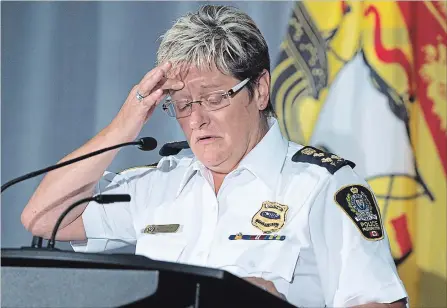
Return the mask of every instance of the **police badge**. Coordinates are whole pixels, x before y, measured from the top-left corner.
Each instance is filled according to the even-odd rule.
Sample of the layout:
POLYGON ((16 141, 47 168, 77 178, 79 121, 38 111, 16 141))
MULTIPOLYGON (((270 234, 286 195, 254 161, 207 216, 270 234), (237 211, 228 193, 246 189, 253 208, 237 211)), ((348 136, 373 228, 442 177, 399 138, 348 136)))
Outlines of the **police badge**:
POLYGON ((364 237, 370 240, 378 240, 383 239, 383 229, 379 210, 375 199, 372 192, 367 187, 360 185, 350 185, 344 187, 337 191, 334 198, 336 203, 344 210, 355 224, 364 237))
POLYGON ((277 203, 277 202, 267 201, 263 202, 260 210, 253 216, 252 221, 252 225, 259 229, 267 234, 279 231, 285 224, 286 216, 288 210, 288 206, 277 203))

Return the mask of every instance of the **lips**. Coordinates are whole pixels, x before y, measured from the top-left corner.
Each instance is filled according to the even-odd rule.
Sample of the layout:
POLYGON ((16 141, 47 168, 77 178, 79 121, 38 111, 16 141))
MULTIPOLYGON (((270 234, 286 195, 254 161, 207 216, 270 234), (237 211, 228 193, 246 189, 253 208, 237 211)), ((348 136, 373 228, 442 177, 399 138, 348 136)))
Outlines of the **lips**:
POLYGON ((202 135, 204 136, 197 137, 196 140, 197 143, 206 143, 211 142, 219 138, 220 138, 220 137, 212 135, 202 135))

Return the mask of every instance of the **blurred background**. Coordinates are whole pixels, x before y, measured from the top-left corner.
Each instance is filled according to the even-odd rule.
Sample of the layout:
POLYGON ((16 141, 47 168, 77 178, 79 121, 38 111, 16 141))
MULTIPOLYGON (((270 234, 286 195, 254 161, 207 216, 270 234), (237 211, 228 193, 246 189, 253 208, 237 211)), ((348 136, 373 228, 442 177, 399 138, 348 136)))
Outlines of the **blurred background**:
MULTIPOLYGON (((272 98, 284 135, 298 143, 316 146, 355 162, 357 172, 367 179, 377 196, 382 212, 382 219, 390 238, 391 249, 401 277, 410 295, 411 305, 415 307, 446 307, 446 249, 446 181, 447 159, 446 112, 446 56, 447 30, 445 2, 388 1, 384 2, 365 1, 231 2, 213 2, 219 4, 229 4, 240 8, 253 18, 264 35, 270 48, 272 79, 272 98)), ((1 180, 2 184, 22 174, 51 165, 90 139, 113 119, 131 89, 154 65, 160 36, 177 18, 207 2, 1 2, 1 180)), ((16 185, 3 192, 1 200, 1 248, 27 246, 31 243, 31 235, 20 224, 20 214, 41 179, 38 177, 16 185)), ((108 169, 115 172, 130 167, 153 163, 159 160, 158 149, 167 142, 185 139, 176 121, 167 117, 158 108, 140 135, 156 137, 160 146, 154 152, 142 152, 132 147, 123 149, 108 169)), ((59 248, 71 249, 66 243, 57 243, 59 248)))

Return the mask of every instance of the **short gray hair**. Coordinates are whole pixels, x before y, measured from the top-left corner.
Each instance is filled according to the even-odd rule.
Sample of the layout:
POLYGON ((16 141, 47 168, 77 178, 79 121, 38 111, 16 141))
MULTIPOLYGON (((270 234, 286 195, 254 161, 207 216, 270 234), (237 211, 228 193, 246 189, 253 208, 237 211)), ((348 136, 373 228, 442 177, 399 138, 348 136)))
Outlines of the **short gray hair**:
MULTIPOLYGON (((175 68, 178 64, 188 66, 193 65, 199 68, 210 68, 214 64, 221 73, 237 78, 242 81, 246 78, 252 78, 247 85, 250 100, 254 93, 254 89, 264 69, 270 73, 270 63, 268 47, 265 39, 252 19, 245 13, 231 6, 211 5, 204 5, 196 12, 187 14, 176 20, 173 26, 163 35, 157 56, 157 64, 170 61, 175 68)), ((263 113, 268 116, 274 116, 274 111, 270 101, 263 113)))

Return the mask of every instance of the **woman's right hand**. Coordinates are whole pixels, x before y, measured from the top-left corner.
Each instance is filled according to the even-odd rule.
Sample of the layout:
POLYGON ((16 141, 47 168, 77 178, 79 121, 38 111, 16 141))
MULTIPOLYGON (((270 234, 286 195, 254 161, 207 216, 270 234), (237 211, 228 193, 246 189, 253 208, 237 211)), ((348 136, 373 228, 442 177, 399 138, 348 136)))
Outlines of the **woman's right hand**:
POLYGON ((163 99, 170 90, 176 91, 182 89, 184 85, 182 81, 165 77, 171 68, 171 62, 166 62, 161 65, 156 67, 147 73, 138 84, 133 87, 128 96, 120 111, 112 123, 115 128, 117 126, 123 133, 125 131, 131 141, 136 138, 145 124, 154 112, 155 108, 163 99), (140 102, 137 97, 137 92, 144 97, 140 102))

